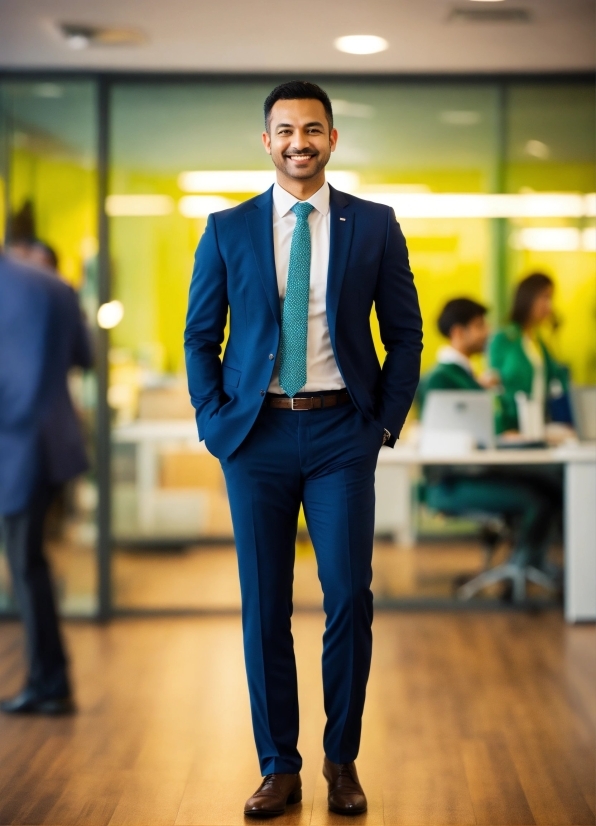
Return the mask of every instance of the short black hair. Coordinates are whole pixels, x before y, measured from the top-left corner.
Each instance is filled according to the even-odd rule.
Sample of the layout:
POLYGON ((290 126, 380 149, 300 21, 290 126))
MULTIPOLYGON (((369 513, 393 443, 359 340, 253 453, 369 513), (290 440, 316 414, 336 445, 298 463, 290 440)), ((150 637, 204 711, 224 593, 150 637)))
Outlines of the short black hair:
POLYGON ((447 302, 440 314, 437 322, 439 330, 444 337, 449 338, 453 327, 457 325, 466 326, 474 319, 480 316, 485 316, 488 311, 487 307, 469 298, 456 298, 447 302))
POLYGON ((333 127, 333 114, 331 101, 328 95, 321 87, 314 83, 307 81, 290 81, 279 85, 273 89, 267 97, 264 103, 264 111, 265 127, 268 132, 271 111, 275 103, 280 100, 314 99, 320 101, 323 105, 329 125, 330 131, 333 127))
POLYGON ((514 295, 510 320, 522 327, 525 326, 529 319, 531 314, 533 305, 537 297, 547 289, 552 288, 554 284, 553 280, 546 274, 540 272, 536 272, 529 275, 520 281, 517 286, 514 295))

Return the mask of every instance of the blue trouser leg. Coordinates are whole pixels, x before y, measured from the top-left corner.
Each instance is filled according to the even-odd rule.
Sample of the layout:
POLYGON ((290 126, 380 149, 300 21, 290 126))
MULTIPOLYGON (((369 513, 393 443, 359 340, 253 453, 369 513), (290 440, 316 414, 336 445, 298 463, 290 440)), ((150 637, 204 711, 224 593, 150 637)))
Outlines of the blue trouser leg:
POLYGON ((236 455, 221 463, 224 471, 232 515, 238 560, 241 590, 244 648, 254 733, 262 774, 299 772, 302 760, 297 749, 299 719, 296 669, 291 628, 293 572, 297 523, 300 505, 301 485, 296 433, 292 432, 291 421, 278 417, 266 422, 261 417, 236 455))
POLYGON ((242 599, 244 646, 254 732, 262 773, 299 771, 297 681, 291 629, 293 571, 297 520, 301 502, 304 506, 317 557, 327 619, 324 641, 323 668, 325 704, 328 719, 325 735, 325 753, 335 762, 350 762, 357 754, 371 651, 372 596, 370 591, 374 506, 374 469, 382 436, 378 425, 367 423, 351 405, 327 410, 300 412, 264 409, 240 450, 222 462, 230 501, 238 556, 242 599))

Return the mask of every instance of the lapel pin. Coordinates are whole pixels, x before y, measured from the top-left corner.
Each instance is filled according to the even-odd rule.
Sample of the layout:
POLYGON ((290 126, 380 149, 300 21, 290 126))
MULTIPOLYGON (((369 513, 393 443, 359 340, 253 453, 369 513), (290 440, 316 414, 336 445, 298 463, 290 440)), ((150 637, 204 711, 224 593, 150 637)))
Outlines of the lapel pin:
POLYGON ((347 218, 342 217, 341 216, 339 220, 342 221, 344 221, 345 223, 346 219, 347 218))

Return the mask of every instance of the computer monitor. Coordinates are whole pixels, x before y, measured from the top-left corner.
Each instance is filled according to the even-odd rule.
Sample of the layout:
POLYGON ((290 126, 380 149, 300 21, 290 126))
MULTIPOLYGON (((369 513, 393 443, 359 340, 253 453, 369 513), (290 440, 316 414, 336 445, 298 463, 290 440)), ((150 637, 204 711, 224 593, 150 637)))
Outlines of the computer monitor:
POLYGON ((467 390, 458 391, 448 390, 434 390, 428 392, 424 405, 421 425, 423 434, 433 432, 468 434, 476 447, 489 449, 495 447, 495 435, 493 397, 490 392, 467 390))
POLYGON ((571 391, 571 397, 573 417, 576 430, 581 441, 596 441, 596 386, 587 385, 585 386, 572 386, 571 391))

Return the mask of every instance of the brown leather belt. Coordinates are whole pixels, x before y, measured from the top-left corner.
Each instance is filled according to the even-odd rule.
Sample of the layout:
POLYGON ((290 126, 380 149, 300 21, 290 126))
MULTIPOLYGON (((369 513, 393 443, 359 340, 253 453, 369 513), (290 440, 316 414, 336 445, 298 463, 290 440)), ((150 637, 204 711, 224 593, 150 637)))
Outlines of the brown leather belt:
POLYGON ((316 409, 328 408, 348 403, 351 399, 347 390, 342 390, 335 393, 328 393, 323 395, 313 396, 298 396, 291 398, 284 396, 267 393, 265 403, 270 408, 304 411, 316 409))

